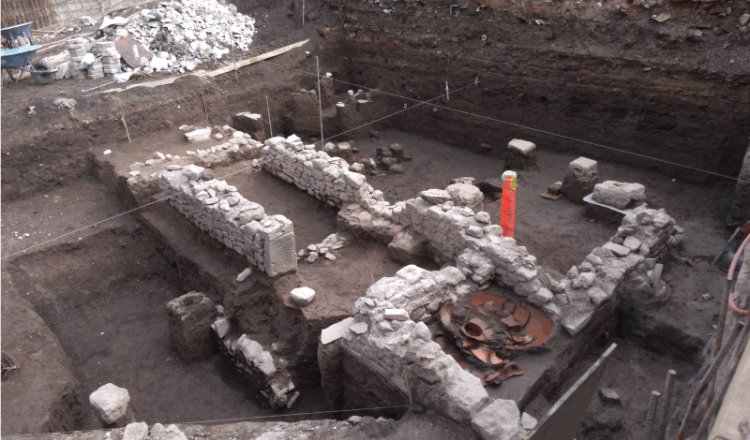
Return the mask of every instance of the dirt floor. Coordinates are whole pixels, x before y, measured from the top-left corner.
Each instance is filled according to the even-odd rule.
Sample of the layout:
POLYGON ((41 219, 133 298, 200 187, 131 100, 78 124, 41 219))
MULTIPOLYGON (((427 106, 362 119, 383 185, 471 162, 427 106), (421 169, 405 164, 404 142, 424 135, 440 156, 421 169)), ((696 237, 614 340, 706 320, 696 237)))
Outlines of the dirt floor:
MULTIPOLYGON (((275 412, 261 407, 251 398, 244 382, 226 359, 217 354, 208 360, 185 364, 176 357, 170 345, 165 306, 169 300, 184 293, 177 287, 176 274, 164 260, 143 228, 132 225, 117 227, 111 225, 84 240, 54 247, 16 259, 8 269, 13 285, 34 307, 59 338, 62 346, 71 360, 78 384, 78 393, 84 401, 92 391, 105 383, 111 382, 128 389, 131 397, 130 407, 136 420, 181 422, 267 415, 275 412)), ((321 408, 320 395, 303 395, 295 409, 302 411, 321 408)), ((77 428, 92 429, 100 426, 89 405, 84 403, 81 423, 77 428)), ((11 339, 21 336, 10 332, 3 337, 11 339)), ((53 378, 38 377, 40 383, 53 378)))

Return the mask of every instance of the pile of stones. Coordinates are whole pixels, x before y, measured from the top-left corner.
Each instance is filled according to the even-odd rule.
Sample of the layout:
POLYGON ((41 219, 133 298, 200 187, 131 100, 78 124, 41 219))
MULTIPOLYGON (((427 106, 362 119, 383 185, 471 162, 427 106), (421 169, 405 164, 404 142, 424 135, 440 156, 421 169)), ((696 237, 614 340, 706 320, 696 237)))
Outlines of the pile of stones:
POLYGON ((311 244, 305 249, 300 250, 298 254, 298 258, 306 258, 307 263, 313 263, 317 261, 321 258, 326 260, 335 261, 338 257, 332 252, 343 247, 347 241, 345 237, 339 234, 335 233, 329 235, 321 242, 317 244, 311 244))
POLYGON ((203 62, 219 60, 225 57, 233 48, 243 51, 248 50, 255 32, 255 19, 237 12, 236 6, 215 0, 182 0, 162 2, 153 9, 144 9, 130 18, 126 28, 133 38, 148 47, 157 54, 148 64, 153 70, 174 71, 190 71, 203 62))
POLYGON ((404 149, 402 145, 398 143, 393 143, 386 147, 378 147, 376 150, 376 157, 379 164, 391 174, 398 174, 403 172, 403 162, 411 160, 412 158, 404 153, 404 149))

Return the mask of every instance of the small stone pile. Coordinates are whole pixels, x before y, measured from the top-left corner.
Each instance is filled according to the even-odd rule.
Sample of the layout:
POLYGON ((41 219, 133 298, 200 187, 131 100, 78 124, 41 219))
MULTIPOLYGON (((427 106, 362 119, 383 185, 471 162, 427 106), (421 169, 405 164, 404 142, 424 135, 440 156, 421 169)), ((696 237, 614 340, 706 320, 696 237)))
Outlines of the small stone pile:
POLYGON ((255 19, 237 12, 236 6, 213 0, 164 1, 152 9, 143 9, 137 14, 131 17, 126 27, 127 31, 139 42, 147 46, 158 55, 149 62, 149 67, 158 71, 190 71, 203 62, 222 59, 234 48, 244 51, 248 49, 255 33, 255 19))
POLYGON ((378 147, 376 150, 376 154, 377 160, 389 173, 398 174, 403 172, 403 162, 411 160, 411 157, 405 154, 403 146, 398 143, 393 143, 386 147, 378 147))
POLYGON ((332 251, 342 248, 346 242, 346 238, 339 234, 334 233, 329 235, 321 242, 317 244, 311 244, 305 249, 299 250, 298 257, 302 258, 307 257, 306 260, 309 263, 314 263, 321 257, 328 260, 334 261, 338 258, 332 251))

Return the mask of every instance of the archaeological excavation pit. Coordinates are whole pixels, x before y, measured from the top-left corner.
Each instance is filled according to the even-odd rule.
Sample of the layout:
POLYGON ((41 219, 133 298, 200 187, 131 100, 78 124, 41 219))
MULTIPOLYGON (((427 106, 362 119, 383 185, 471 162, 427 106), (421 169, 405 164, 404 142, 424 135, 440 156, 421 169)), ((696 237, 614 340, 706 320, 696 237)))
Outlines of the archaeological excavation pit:
POLYGON ((38 85, 39 72, 4 71, 2 90, 2 436, 10 438, 264 438, 611 439, 736 438, 745 419, 728 409, 750 407, 741 389, 748 379, 748 268, 741 265, 750 207, 747 122, 750 115, 750 10, 741 1, 532 2, 470 0, 450 5, 435 1, 269 1, 261 0, 120 2, 116 11, 96 2, 51 1, 47 12, 20 5, 2 7, 3 28, 32 20, 31 42, 4 31, 3 58, 30 49, 56 80, 38 85))

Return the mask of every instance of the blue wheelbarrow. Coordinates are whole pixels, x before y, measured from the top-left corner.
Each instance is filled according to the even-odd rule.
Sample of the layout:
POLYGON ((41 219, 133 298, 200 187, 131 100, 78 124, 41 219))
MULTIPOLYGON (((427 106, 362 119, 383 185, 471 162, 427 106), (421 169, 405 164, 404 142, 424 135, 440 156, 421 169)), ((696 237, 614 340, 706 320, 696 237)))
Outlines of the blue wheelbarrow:
POLYGON ((44 84, 48 84, 54 81, 57 68, 51 68, 47 63, 41 62, 32 62, 33 57, 42 46, 31 44, 30 34, 32 22, 22 24, 0 30, 3 41, 3 47, 0 53, 0 67, 7 72, 9 76, 13 81, 17 81, 20 77, 23 71, 28 71, 37 83, 44 84), (5 47, 12 46, 22 44, 16 47, 5 47))

